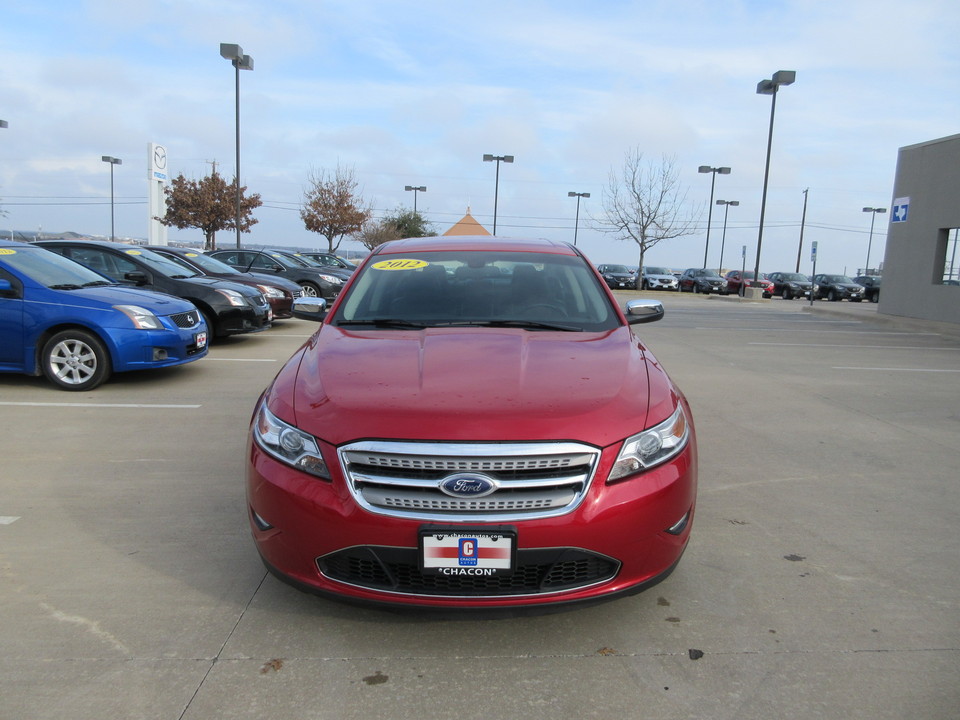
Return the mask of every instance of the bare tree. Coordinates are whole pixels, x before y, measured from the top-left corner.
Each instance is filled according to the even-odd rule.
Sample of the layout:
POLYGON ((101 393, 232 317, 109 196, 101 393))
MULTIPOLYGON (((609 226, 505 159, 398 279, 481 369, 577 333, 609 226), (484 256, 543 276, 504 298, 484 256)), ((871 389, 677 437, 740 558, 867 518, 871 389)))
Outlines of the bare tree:
POLYGON ((659 164, 652 162, 644 163, 642 154, 637 147, 627 152, 622 169, 618 172, 611 169, 607 186, 603 195, 603 217, 598 222, 600 231, 616 234, 620 240, 633 240, 639 247, 639 265, 642 269, 645 252, 661 241, 693 234, 695 230, 695 222, 685 208, 687 192, 680 184, 674 158, 663 156, 659 164))
POLYGON ((369 220, 355 238, 365 247, 369 250, 373 250, 386 242, 401 238, 402 236, 394 224, 383 221, 379 221, 369 220))
POLYGON ((353 168, 345 169, 338 165, 336 171, 332 176, 326 171, 311 174, 308 187, 305 191, 301 208, 301 216, 307 230, 317 233, 326 238, 330 253, 336 252, 344 236, 360 232, 372 214, 371 208, 363 205, 363 200, 358 190, 358 185, 353 168))

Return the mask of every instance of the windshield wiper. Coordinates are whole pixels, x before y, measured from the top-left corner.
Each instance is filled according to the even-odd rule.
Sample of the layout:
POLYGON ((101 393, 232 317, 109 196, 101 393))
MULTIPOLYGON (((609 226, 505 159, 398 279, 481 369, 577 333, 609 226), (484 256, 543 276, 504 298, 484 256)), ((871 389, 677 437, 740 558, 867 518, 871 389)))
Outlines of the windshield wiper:
POLYGON ((113 285, 116 284, 111 281, 103 280, 98 281, 93 281, 84 283, 82 287, 93 287, 113 285))
POLYGON ((57 284, 48 286, 50 289, 63 290, 74 290, 81 289, 81 286, 76 284, 57 284))
POLYGON ((387 328, 414 329, 423 329, 428 326, 423 323, 418 323, 396 318, 377 318, 369 320, 343 320, 337 323, 338 326, 352 326, 387 328))
POLYGON ((515 320, 502 320, 468 321, 444 323, 443 327, 478 327, 515 328, 539 330, 552 330, 559 331, 576 332, 581 330, 581 328, 573 325, 527 320, 513 319, 515 320))

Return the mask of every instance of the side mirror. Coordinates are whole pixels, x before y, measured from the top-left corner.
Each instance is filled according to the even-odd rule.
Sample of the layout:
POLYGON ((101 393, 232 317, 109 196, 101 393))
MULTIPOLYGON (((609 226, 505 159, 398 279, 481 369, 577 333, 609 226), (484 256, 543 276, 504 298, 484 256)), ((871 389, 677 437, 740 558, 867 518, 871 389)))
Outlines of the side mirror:
POLYGON ((318 322, 322 322, 327 312, 327 304, 325 299, 317 297, 302 297, 294 299, 292 310, 294 317, 301 319, 318 322))
POLYGON ((664 317, 664 309, 661 302, 656 300, 641 299, 629 300, 626 306, 626 313, 628 324, 632 325, 658 321, 664 317))
POLYGON ((139 271, 134 271, 125 273, 124 280, 131 282, 138 286, 143 286, 149 284, 149 279, 146 273, 139 271))
POLYGON ((0 279, 0 297, 15 298, 19 297, 18 293, 13 287, 9 280, 5 279, 0 279))

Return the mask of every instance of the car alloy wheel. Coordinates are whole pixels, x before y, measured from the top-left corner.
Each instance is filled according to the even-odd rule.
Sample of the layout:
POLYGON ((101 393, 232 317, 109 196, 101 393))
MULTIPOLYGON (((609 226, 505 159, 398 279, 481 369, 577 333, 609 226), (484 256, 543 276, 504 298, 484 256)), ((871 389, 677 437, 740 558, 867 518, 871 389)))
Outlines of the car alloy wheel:
POLYGON ((320 293, 319 289, 316 285, 306 282, 301 285, 303 296, 308 297, 319 297, 320 293))
POLYGON ((94 335, 86 331, 76 329, 63 331, 54 335, 45 344, 42 351, 42 367, 47 378, 62 389, 76 391, 92 390, 106 380, 110 373, 110 359, 104 344, 94 335))

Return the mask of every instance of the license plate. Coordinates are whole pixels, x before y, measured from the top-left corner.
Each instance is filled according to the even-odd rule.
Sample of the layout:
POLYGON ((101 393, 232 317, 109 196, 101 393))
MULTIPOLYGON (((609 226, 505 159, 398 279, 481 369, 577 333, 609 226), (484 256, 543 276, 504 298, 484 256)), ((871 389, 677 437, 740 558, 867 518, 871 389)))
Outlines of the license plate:
POLYGON ((462 528, 435 528, 421 529, 419 536, 419 549, 421 569, 424 574, 455 576, 496 576, 509 575, 514 571, 516 554, 516 531, 508 529, 502 530, 488 528, 476 529, 462 528))
POLYGON ((206 347, 208 338, 206 332, 201 332, 194 335, 194 339, 197 349, 202 349, 206 347))
POLYGON ((619 287, 625 287, 627 283, 621 282, 619 283, 619 287))

